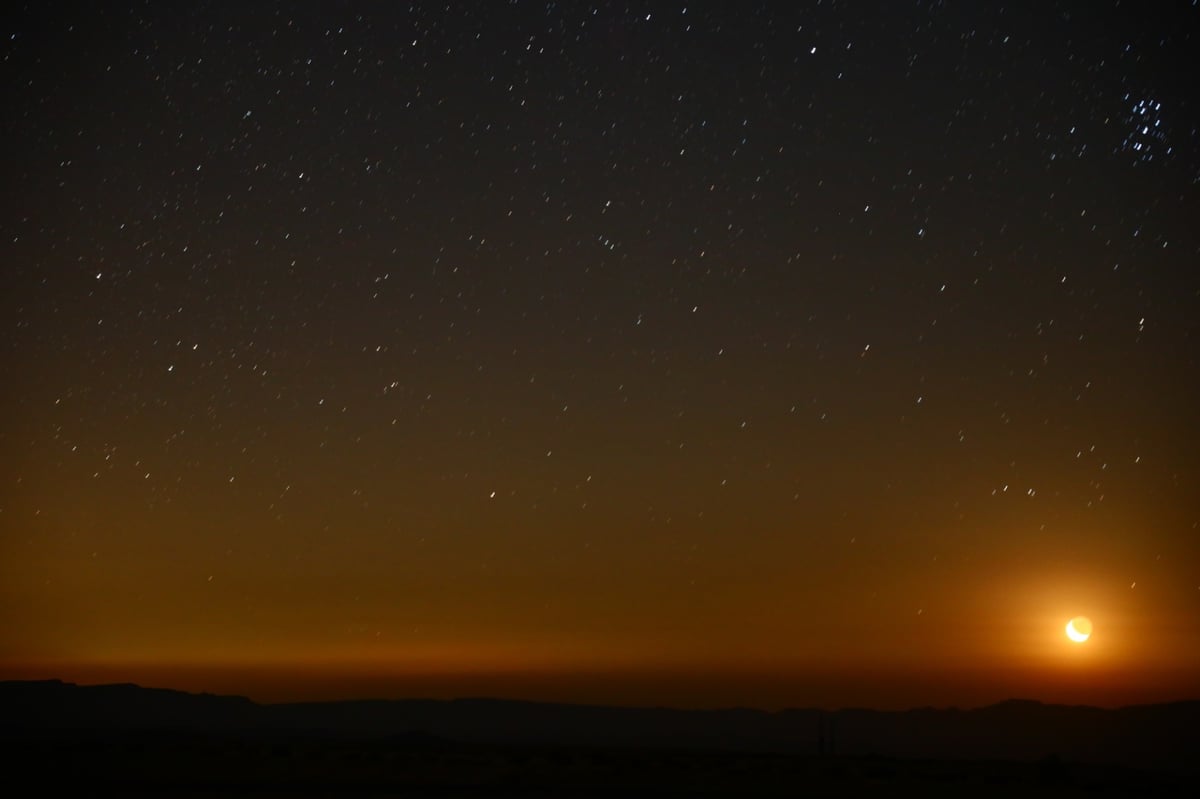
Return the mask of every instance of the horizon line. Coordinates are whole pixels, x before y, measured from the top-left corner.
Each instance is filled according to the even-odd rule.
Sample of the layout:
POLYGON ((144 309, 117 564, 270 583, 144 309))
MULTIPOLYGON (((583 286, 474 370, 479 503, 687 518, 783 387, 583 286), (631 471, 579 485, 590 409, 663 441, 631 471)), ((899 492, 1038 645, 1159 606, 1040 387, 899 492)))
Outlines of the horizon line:
POLYGON ((855 711, 887 714, 899 714, 923 711, 946 712, 974 712, 1006 705, 1021 704, 1052 708, 1083 709, 1110 712, 1141 708, 1200 703, 1200 697, 1105 706, 1085 703, 1049 702, 1033 698, 1014 696, 1000 700, 972 706, 948 705, 916 705, 894 709, 880 708, 861 705, 844 705, 836 707, 806 706, 786 706, 776 710, 748 705, 724 705, 705 707, 683 707, 666 704, 612 704, 578 701, 556 701, 481 695, 465 695, 446 698, 413 696, 264 701, 242 694, 191 690, 154 685, 144 685, 134 681, 90 683, 79 683, 57 677, 37 679, 0 679, 0 685, 55 685, 83 689, 108 688, 134 688, 139 690, 168 692, 190 696, 242 700, 260 707, 299 705, 327 705, 334 704, 422 702, 448 704, 458 702, 483 702, 617 710, 650 710, 685 713, 749 712, 776 715, 792 712, 838 713, 855 711))

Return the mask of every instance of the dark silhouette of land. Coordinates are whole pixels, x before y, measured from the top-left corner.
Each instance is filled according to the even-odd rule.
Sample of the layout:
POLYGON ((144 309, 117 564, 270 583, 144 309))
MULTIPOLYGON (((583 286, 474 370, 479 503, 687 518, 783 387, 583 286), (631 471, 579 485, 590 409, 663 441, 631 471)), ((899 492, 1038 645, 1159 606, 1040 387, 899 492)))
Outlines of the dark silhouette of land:
POLYGON ((95 791, 134 791, 174 795, 336 795, 385 796, 487 794, 516 795, 628 795, 634 792, 739 795, 873 794, 904 789, 931 795, 1170 795, 1181 792, 1200 776, 1200 701, 1106 709, 1060 706, 1014 700, 975 710, 923 709, 901 712, 861 710, 686 710, 568 705, 482 699, 325 702, 265 705, 240 697, 195 694, 127 685, 79 686, 58 681, 0 682, 0 737, 6 776, 35 778, 42 787, 81 785, 95 791))

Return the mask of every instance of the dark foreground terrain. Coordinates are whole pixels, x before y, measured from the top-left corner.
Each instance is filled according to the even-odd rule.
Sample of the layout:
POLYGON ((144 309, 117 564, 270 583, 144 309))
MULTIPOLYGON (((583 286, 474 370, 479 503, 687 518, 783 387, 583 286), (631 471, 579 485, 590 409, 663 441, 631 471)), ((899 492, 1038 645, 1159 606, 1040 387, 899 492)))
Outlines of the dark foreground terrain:
POLYGON ((714 796, 1185 796, 1200 771, 1196 702, 1109 711, 1014 702, 974 711, 930 710, 895 713, 864 711, 695 711, 587 707, 484 700, 319 703, 295 705, 259 705, 244 699, 116 686, 83 687, 47 682, 0 684, 0 764, 7 784, 29 784, 41 795, 84 795, 312 797, 709 795, 714 796))
POLYGON ((7 741, 3 758, 6 782, 38 787, 38 795, 92 795, 292 797, 553 796, 950 796, 1184 796, 1183 779, 1116 767, 1091 766, 1048 758, 1033 762, 896 759, 879 756, 819 756, 773 753, 628 749, 612 748, 457 745, 430 741, 245 740, 159 734, 112 739, 64 738, 51 741, 7 741))

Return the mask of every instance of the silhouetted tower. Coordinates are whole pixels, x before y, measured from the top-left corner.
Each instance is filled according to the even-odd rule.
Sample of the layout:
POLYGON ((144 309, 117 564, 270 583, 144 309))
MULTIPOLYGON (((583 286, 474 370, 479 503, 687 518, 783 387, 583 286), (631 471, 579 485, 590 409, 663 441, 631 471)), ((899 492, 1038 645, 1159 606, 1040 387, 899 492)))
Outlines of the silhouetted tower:
POLYGON ((817 718, 817 749, 818 755, 823 755, 828 754, 832 755, 836 754, 836 719, 832 717, 827 718, 823 712, 819 712, 817 718))

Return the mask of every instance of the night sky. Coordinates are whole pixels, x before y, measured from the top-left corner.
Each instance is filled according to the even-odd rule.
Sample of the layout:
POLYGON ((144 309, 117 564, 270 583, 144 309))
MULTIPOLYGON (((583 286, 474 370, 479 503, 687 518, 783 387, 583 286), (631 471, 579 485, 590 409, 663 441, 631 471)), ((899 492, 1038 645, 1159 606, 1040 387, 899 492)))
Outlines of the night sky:
POLYGON ((713 706, 982 704, 1012 696, 1107 705, 1200 696, 1200 109, 1190 63, 1200 44, 1197 3, 694 2, 495 2, 28 4, 0 20, 2 174, 0 216, 0 677, 55 677, 242 693, 260 699, 484 695, 587 702, 713 706), (1088 643, 1070 643, 1062 628, 1080 613, 1096 623, 1088 643))

